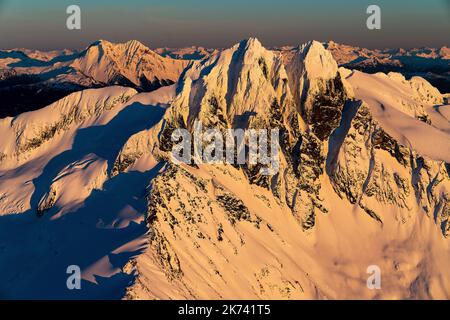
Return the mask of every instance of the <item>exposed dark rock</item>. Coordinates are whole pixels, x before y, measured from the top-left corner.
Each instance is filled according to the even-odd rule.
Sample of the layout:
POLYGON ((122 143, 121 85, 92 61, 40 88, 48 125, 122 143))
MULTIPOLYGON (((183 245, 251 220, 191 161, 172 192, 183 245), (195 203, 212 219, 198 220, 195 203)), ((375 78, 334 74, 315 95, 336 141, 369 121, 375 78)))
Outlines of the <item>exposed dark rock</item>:
POLYGON ((374 133, 372 137, 372 141, 375 148, 378 148, 386 151, 390 153, 398 162, 404 166, 407 166, 409 163, 409 150, 405 147, 402 146, 393 138, 382 129, 378 128, 374 133))
POLYGON ((220 195, 216 196, 217 201, 218 201, 228 214, 228 219, 233 226, 236 222, 242 220, 251 221, 250 213, 248 209, 242 201, 229 193, 225 193, 220 195))
POLYGON ((324 88, 321 88, 320 93, 316 95, 312 104, 312 110, 307 116, 308 122, 311 126, 314 133, 319 139, 323 141, 329 137, 332 131, 338 127, 342 116, 342 109, 347 98, 339 73, 334 79, 329 80, 324 83, 324 88))

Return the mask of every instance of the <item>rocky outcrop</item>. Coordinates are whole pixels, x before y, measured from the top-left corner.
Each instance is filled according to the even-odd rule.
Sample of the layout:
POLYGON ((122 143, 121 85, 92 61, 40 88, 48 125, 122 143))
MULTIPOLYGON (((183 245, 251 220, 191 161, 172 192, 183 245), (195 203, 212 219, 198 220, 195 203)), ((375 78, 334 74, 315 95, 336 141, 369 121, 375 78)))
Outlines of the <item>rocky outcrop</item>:
POLYGON ((143 155, 148 154, 148 155, 152 154, 154 146, 154 140, 153 135, 151 130, 144 130, 130 137, 123 146, 120 151, 114 162, 110 175, 113 177, 125 171, 139 160, 143 155))
POLYGON ((43 197, 39 202, 37 210, 37 216, 41 217, 42 216, 48 211, 52 208, 56 201, 58 196, 57 191, 55 188, 51 188, 51 190, 43 196, 43 197))
POLYGON ((257 222, 257 218, 252 216, 242 201, 230 191, 219 185, 212 182, 195 176, 187 169, 177 165, 168 165, 164 172, 153 180, 149 189, 147 219, 150 229, 150 244, 154 251, 157 261, 161 262, 161 267, 169 279, 180 279, 183 274, 183 266, 170 244, 177 239, 188 237, 195 248, 200 249, 202 240, 208 241, 208 246, 214 246, 214 243, 222 241, 231 235, 224 234, 224 225, 219 215, 223 215, 223 221, 228 221, 226 230, 231 230, 239 221, 257 222))

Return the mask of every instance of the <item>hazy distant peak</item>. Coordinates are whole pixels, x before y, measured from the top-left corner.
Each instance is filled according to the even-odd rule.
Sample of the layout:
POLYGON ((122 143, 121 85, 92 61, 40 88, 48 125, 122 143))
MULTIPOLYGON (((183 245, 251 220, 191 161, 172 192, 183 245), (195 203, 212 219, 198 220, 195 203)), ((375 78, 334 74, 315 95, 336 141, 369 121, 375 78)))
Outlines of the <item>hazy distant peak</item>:
POLYGON ((124 43, 115 43, 102 39, 101 39, 94 42, 90 45, 89 46, 86 51, 90 51, 88 50, 95 47, 99 47, 106 50, 115 50, 129 52, 135 52, 139 50, 146 51, 151 51, 149 48, 137 40, 131 40, 124 43))

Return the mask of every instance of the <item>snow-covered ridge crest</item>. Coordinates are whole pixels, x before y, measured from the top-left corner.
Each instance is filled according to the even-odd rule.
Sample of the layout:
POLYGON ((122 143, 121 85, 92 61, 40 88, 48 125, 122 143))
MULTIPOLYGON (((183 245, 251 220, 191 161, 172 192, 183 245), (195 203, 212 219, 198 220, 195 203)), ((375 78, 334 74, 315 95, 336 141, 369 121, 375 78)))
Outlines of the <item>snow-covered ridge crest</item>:
MULTIPOLYGON (((123 87, 109 87, 102 89, 90 89, 73 93, 52 104, 45 108, 35 111, 24 113, 14 118, 7 118, 0 120, 0 131, 3 137, 0 151, 4 158, 14 156, 18 157, 41 146, 60 132, 68 130, 75 125, 80 125, 83 121, 88 120, 93 121, 104 112, 112 109, 118 105, 125 103, 138 92, 135 89, 123 87)), ((88 126, 90 122, 83 125, 88 126)))
POLYGON ((426 80, 423 78, 418 76, 414 76, 410 79, 406 81, 405 77, 400 73, 389 72, 388 75, 391 79, 395 80, 403 84, 409 85, 414 94, 413 97, 419 104, 444 104, 444 99, 442 94, 426 80))

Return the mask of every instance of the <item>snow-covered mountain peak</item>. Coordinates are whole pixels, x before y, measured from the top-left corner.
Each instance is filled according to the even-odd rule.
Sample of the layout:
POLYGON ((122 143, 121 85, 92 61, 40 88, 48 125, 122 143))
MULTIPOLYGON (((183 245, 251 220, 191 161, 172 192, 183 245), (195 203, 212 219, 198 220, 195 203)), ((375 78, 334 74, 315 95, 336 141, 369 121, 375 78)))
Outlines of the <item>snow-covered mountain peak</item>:
POLYGON ((303 76, 309 79, 309 80, 318 79, 326 80, 335 78, 338 71, 338 65, 330 51, 325 48, 322 43, 312 40, 301 45, 294 49, 282 52, 284 62, 290 74, 290 78, 295 77, 303 76))
POLYGON ((154 52, 149 48, 137 40, 130 40, 124 43, 113 43, 106 40, 100 40, 95 42, 90 46, 88 50, 97 46, 101 51, 102 49, 104 54, 110 54, 120 56, 124 56, 129 59, 133 57, 133 55, 145 53, 154 56, 160 56, 154 52))
POLYGON ((117 84, 135 87, 146 91, 174 83, 188 62, 183 60, 177 60, 161 56, 148 48, 137 40, 132 40, 125 43, 115 44, 105 40, 99 40, 90 45, 70 66, 79 71, 83 74, 101 83, 108 84, 117 84))
POLYGON ((258 39, 253 37, 244 40, 234 45, 231 49, 224 50, 225 56, 233 55, 231 57, 233 63, 240 63, 244 65, 251 65, 255 66, 261 63, 262 59, 266 59, 270 63, 274 58, 274 53, 264 47, 258 39))
POLYGON ((173 111, 176 115, 174 117, 182 120, 188 128, 195 119, 200 119, 206 124, 218 125, 227 127, 235 125, 238 119, 243 119, 244 115, 254 114, 256 119, 261 116, 266 117, 268 112, 275 101, 279 102, 290 97, 287 81, 287 76, 280 55, 264 48, 255 37, 242 41, 230 48, 220 52, 203 61, 195 61, 185 72, 179 84, 179 94, 174 102, 173 111))
POLYGON ((140 41, 133 39, 128 41, 123 45, 128 48, 142 48, 147 49, 149 48, 140 42, 140 41))
POLYGON ((244 51, 248 52, 252 52, 256 53, 259 52, 264 49, 265 51, 265 49, 260 41, 255 37, 251 37, 243 40, 237 44, 234 45, 233 48, 239 48, 237 47, 244 48, 244 51))
POLYGON ((346 86, 340 76, 336 62, 329 51, 318 41, 310 41, 292 50, 282 52, 282 58, 285 65, 289 81, 289 86, 298 109, 301 113, 307 123, 315 127, 314 131, 320 139, 325 139, 331 132, 332 128, 336 126, 339 120, 343 104, 347 95, 345 88, 346 86))
POLYGON ((327 79, 331 79, 335 77, 338 69, 338 65, 329 51, 325 49, 323 45, 319 42, 314 40, 307 43, 300 47, 300 51, 304 57, 304 63, 306 72, 311 76, 317 78, 327 79))

